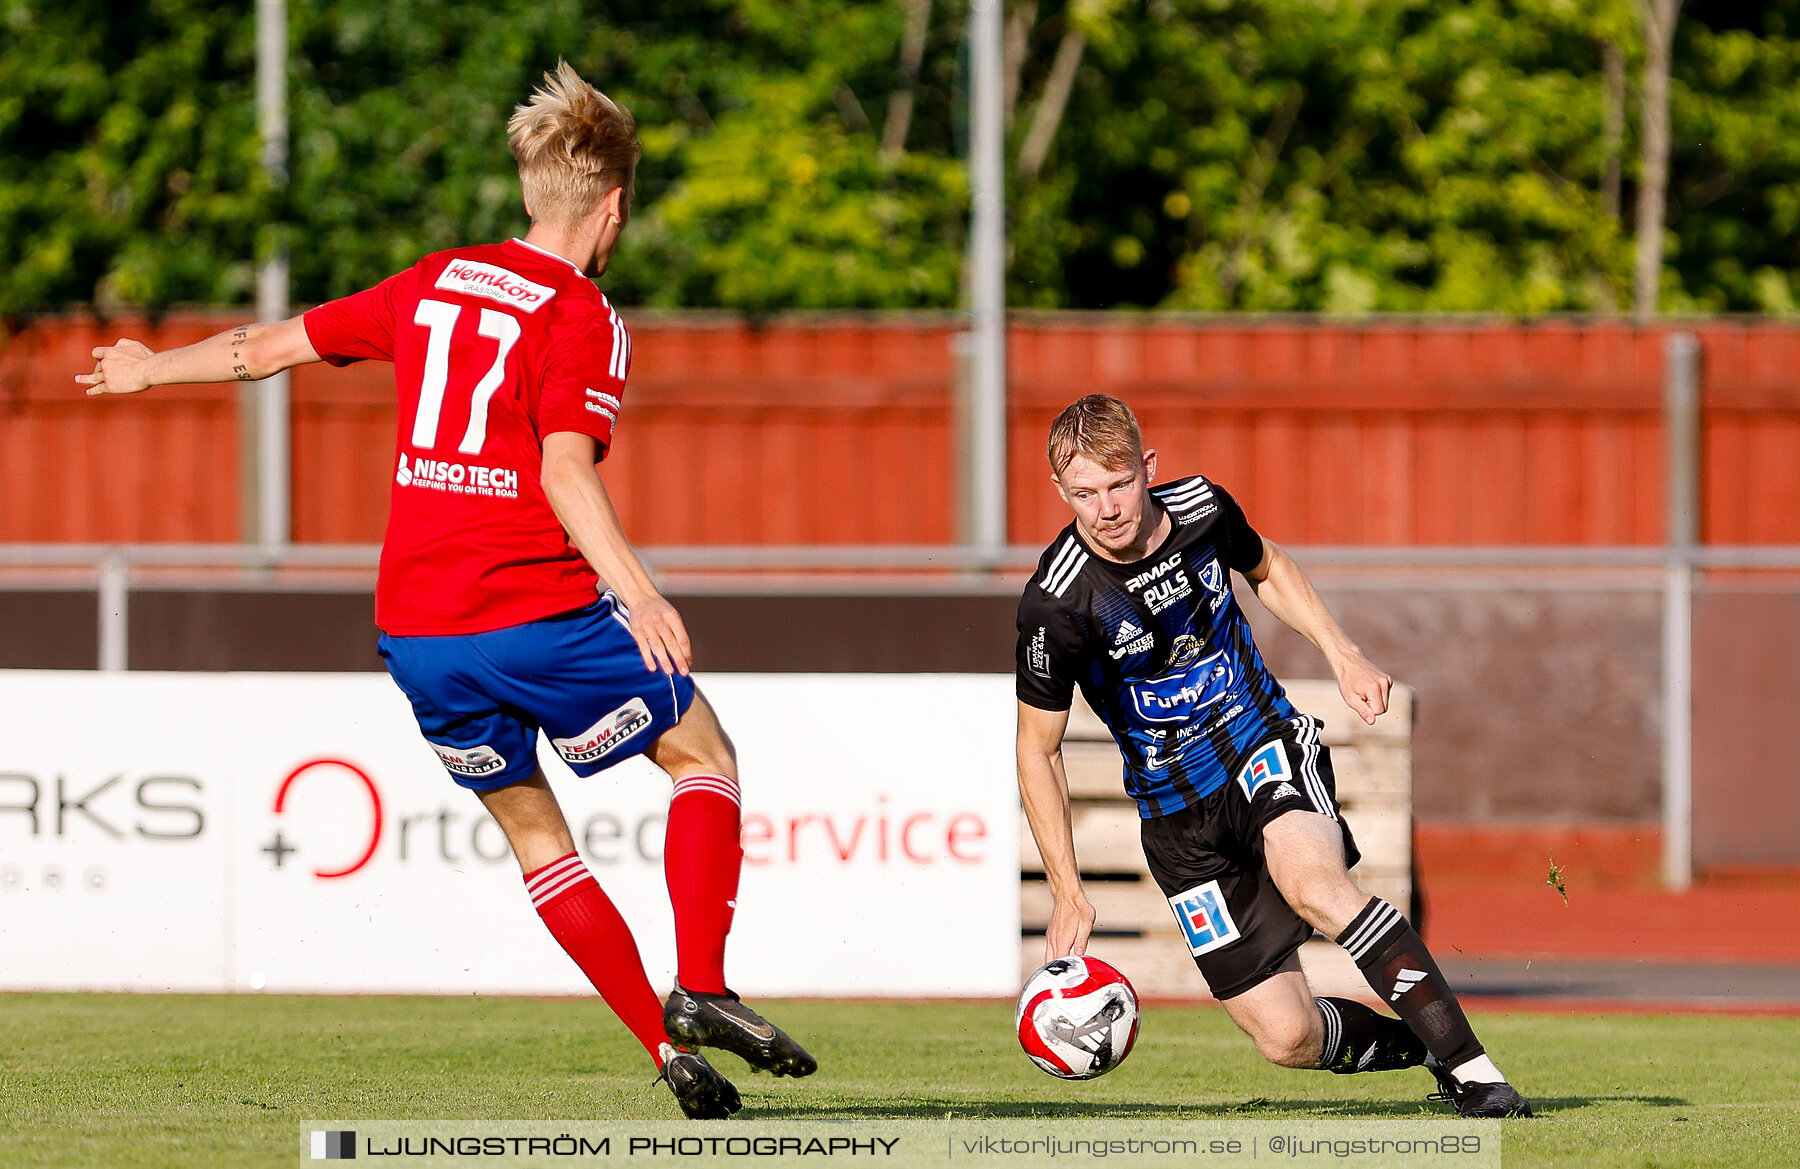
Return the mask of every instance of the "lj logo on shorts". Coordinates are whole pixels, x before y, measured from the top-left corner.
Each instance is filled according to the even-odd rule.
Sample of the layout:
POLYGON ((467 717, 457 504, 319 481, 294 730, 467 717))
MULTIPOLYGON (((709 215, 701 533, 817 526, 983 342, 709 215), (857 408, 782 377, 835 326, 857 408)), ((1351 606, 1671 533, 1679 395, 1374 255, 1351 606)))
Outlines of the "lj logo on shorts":
POLYGON ((1236 941, 1241 935, 1231 915, 1218 881, 1214 880, 1169 898, 1169 903, 1193 955, 1200 956, 1236 941))

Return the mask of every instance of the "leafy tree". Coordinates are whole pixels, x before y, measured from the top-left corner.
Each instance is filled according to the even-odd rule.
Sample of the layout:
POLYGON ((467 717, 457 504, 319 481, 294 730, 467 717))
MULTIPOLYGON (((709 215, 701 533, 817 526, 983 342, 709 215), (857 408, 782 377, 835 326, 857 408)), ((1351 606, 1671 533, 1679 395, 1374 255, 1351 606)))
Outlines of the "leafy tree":
POLYGON ((1800 102, 1800 3, 1715 3, 1692 3, 1677 31, 1672 99, 1673 141, 1669 218, 1671 241, 1663 272, 1663 308, 1687 311, 1732 311, 1793 312, 1800 295, 1800 102))
MULTIPOLYGON (((256 259, 287 246, 299 303, 368 285, 433 249, 516 233, 524 223, 503 131, 508 111, 562 55, 637 114, 645 148, 632 227, 607 288, 620 303, 768 311, 799 307, 952 307, 959 302, 966 199, 965 3, 960 0, 330 0, 290 4, 291 181, 275 188, 257 168, 251 7, 180 0, 0 0, 0 316, 86 303, 105 308, 250 300, 256 259)), ((1629 302, 1645 49, 1634 0, 1007 0, 1011 300, 1016 306, 1285 311, 1613 311, 1629 302)), ((1673 38, 1670 181, 1660 302, 1663 309, 1792 312, 1800 287, 1800 0, 1710 0, 1690 5, 1673 38)))
POLYGON ((1597 307, 1629 270, 1617 222, 1602 211, 1598 189, 1601 91, 1581 70, 1598 77, 1600 58, 1591 11, 1554 2, 1367 0, 1360 2, 1159 0, 1130 22, 1115 17, 1092 41, 1095 60, 1084 71, 1055 161, 1063 186, 1022 192, 1025 222, 1072 221, 1081 242, 1025 256, 1020 298, 1086 306, 1125 303, 1208 310, 1492 310, 1530 312, 1597 307), (1067 248, 1065 296, 1032 296, 1029 287, 1055 288, 1048 268, 1067 248))
POLYGON ((75 302, 158 305, 177 300, 240 301, 252 294, 259 227, 273 212, 270 190, 258 172, 248 6, 221 6, 193 0, 148 0, 130 4, 68 0, 58 4, 0 1, 0 314, 8 315, 75 302))

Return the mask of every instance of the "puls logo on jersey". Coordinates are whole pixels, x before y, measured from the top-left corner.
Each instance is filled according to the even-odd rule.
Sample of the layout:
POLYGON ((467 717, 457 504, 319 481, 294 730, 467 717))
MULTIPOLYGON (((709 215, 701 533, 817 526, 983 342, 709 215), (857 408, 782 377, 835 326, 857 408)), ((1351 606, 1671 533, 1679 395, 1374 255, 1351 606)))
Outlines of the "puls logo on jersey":
POLYGON ((557 294, 555 289, 532 282, 507 269, 492 264, 454 258, 436 280, 435 287, 444 291, 485 298, 531 313, 549 302, 557 294))
POLYGON ((553 746, 568 763, 588 763, 601 759, 650 726, 653 720, 642 698, 635 698, 606 715, 585 731, 570 738, 552 739, 553 746))
POLYGON ((1176 553, 1147 570, 1128 579, 1125 587, 1131 591, 1143 590, 1141 597, 1153 615, 1159 613, 1177 600, 1192 594, 1192 585, 1185 571, 1180 568, 1181 553, 1176 553))
POLYGON ((467 776, 479 776, 502 770, 506 765, 506 760, 497 751, 485 744, 467 749, 463 749, 432 743, 431 747, 446 769, 454 773, 467 776))
POLYGON ((1235 673, 1225 653, 1220 651, 1197 662, 1185 672, 1133 684, 1130 688, 1131 699, 1137 714, 1146 722, 1187 722, 1230 695, 1235 687, 1235 673))
POLYGON ((1171 577, 1150 585, 1143 593, 1143 599, 1152 614, 1159 613, 1179 600, 1192 595, 1192 585, 1186 573, 1178 570, 1171 577))
POLYGON ((1114 639, 1114 648, 1109 651, 1110 657, 1116 661, 1130 654, 1142 653, 1152 648, 1154 641, 1154 633, 1146 631, 1128 618, 1116 631, 1114 639))
POLYGON ((447 462, 419 457, 409 461, 407 455, 401 453, 395 479, 401 487, 414 486, 453 493, 516 499, 518 493, 519 472, 509 469, 447 462))

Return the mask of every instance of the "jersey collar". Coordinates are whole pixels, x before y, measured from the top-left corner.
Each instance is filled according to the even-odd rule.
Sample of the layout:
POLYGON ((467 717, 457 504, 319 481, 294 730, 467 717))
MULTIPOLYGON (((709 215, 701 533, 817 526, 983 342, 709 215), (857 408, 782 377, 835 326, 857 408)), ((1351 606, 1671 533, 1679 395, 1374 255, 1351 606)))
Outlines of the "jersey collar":
POLYGON ((556 262, 570 267, 585 278, 585 274, 582 269, 567 258, 527 242, 519 237, 513 237, 508 241, 556 262))

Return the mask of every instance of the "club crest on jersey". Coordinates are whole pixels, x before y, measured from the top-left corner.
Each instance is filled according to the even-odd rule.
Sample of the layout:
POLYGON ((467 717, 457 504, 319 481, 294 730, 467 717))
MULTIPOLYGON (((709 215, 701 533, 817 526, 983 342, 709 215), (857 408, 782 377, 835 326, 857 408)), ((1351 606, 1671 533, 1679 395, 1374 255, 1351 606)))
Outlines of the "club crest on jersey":
POLYGON ((1265 744, 1254 752, 1237 776, 1237 780, 1244 791, 1247 799, 1253 798, 1258 788, 1266 784, 1285 783, 1293 778, 1282 742, 1277 740, 1265 744))
POLYGON ((1130 688, 1131 699, 1136 712, 1145 721, 1159 723, 1185 722, 1214 706, 1235 691, 1236 678, 1231 663, 1222 651, 1200 660, 1183 672, 1132 684, 1130 688))
POLYGON ((653 720, 643 700, 635 697, 627 703, 606 715, 585 731, 569 738, 552 738, 552 745, 563 759, 570 763, 589 763, 601 759, 650 726, 653 720))
POLYGON ((1214 880, 1169 898, 1169 903, 1193 956, 1200 956, 1236 941, 1241 935, 1232 917, 1218 881, 1214 880))
POLYGON ((1229 602, 1231 595, 1227 575, 1217 559, 1208 561, 1200 570, 1199 574, 1202 585, 1210 595, 1208 601, 1209 612, 1216 613, 1229 602))
POLYGON ((446 769, 454 773, 467 776, 481 776, 502 770, 506 765, 506 760, 497 751, 485 744, 466 749, 462 749, 431 742, 431 747, 446 769))
POLYGON ((485 263, 457 258, 451 261, 435 282, 435 287, 440 290, 492 300, 531 314, 548 302, 557 294, 554 288, 534 283, 507 269, 485 263))
POLYGON ((1110 657, 1116 661, 1128 655, 1144 652, 1152 648, 1154 641, 1154 632, 1147 632, 1128 617, 1115 633, 1113 649, 1109 651, 1110 657))

